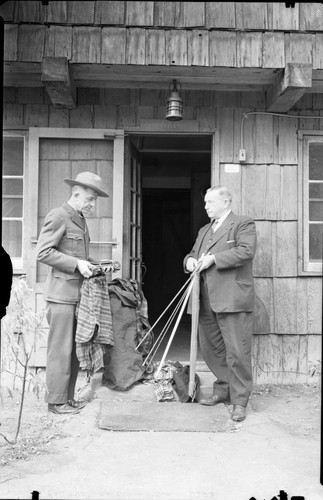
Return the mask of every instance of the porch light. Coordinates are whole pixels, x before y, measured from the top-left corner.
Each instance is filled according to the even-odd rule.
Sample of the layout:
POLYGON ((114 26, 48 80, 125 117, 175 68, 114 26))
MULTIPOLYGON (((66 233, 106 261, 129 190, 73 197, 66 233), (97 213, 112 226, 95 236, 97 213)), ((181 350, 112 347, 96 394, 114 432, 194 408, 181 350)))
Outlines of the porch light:
POLYGON ((181 88, 181 84, 174 80, 172 81, 169 86, 170 95, 167 101, 166 115, 165 119, 172 121, 179 121, 183 119, 183 101, 180 95, 181 88), (179 91, 178 89, 179 86, 179 91))

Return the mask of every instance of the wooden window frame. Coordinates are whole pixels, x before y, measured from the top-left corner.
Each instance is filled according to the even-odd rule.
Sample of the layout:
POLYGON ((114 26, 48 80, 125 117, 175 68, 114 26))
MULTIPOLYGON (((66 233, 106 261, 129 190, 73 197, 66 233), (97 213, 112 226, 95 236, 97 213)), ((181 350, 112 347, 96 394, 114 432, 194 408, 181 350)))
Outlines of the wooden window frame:
POLYGON ((298 164, 299 168, 298 173, 298 253, 299 257, 298 262, 298 274, 300 275, 315 276, 322 275, 323 266, 321 262, 310 262, 309 257, 309 197, 308 193, 309 171, 308 154, 307 154, 310 142, 316 142, 315 139, 319 137, 322 138, 322 144, 323 142, 323 131, 315 130, 303 130, 298 132, 298 148, 299 160, 298 164))
MULTIPOLYGON (((38 196, 39 174, 39 141, 44 138, 61 139, 95 139, 99 140, 110 139, 114 141, 113 154, 113 206, 112 233, 116 244, 112 248, 112 256, 113 260, 118 260, 121 264, 123 252, 123 222, 124 206, 123 202, 124 198, 123 194, 124 178, 124 130, 111 129, 49 128, 33 127, 29 129, 29 147, 28 164, 29 168, 28 183, 28 190, 29 196, 26 202, 26 219, 29 223, 26 229, 25 240, 26 246, 30 248, 29 242, 32 244, 32 254, 28 271, 36 283, 36 256, 37 230, 38 196), (33 165, 38 168, 32 168, 33 165)), ((121 277, 122 273, 122 268, 119 272, 114 273, 115 277, 121 277)))
MULTIPOLYGON (((26 253, 25 236, 27 224, 27 211, 28 189, 28 160, 28 131, 19 129, 15 130, 3 130, 3 138, 9 138, 7 137, 18 138, 23 138, 24 142, 23 151, 24 151, 23 158, 23 173, 22 177, 23 181, 23 193, 22 198, 23 202, 22 223, 22 254, 19 258, 11 256, 12 265, 14 274, 25 274, 26 270, 26 253)), ((2 172, 2 179, 9 177, 4 175, 2 170, 2 172)), ((4 218, 2 213, 2 220, 4 218)))

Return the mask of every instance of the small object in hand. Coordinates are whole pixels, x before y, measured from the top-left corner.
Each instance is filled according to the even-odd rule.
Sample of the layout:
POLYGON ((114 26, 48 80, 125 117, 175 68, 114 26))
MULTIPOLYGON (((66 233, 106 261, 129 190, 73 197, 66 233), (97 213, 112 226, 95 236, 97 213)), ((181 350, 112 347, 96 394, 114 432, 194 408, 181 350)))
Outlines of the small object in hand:
POLYGON ((108 260, 101 260, 99 265, 107 269, 105 270, 115 272, 120 270, 121 268, 120 262, 107 259, 108 260))

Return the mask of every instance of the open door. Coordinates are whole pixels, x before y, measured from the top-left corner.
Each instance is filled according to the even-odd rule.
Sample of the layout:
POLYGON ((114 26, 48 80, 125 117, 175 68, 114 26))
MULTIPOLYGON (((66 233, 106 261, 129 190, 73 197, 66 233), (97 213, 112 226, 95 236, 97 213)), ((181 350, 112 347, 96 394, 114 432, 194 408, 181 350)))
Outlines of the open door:
POLYGON ((142 279, 142 191, 141 164, 141 158, 139 150, 135 144, 136 138, 126 140, 126 159, 127 171, 125 192, 129 195, 125 197, 127 216, 124 218, 128 221, 127 226, 128 228, 125 249, 124 275, 141 283, 142 279))
MULTIPOLYGON (((123 157, 124 148, 123 137, 118 130, 118 136, 112 131, 101 130, 59 129, 31 129, 29 145, 28 184, 28 224, 25 241, 28 248, 27 276, 29 284, 35 292, 35 311, 44 308, 43 293, 44 284, 48 271, 48 266, 36 261, 36 243, 46 215, 48 211, 60 205, 70 197, 70 187, 64 182, 64 178, 74 178, 80 171, 90 171, 101 176, 109 194, 109 198, 99 198, 94 212, 86 218, 90 236, 90 256, 98 260, 111 259, 122 262, 123 240, 123 157)), ((45 366, 46 345, 37 345, 31 365, 38 366, 45 366)), ((122 273, 122 268, 119 273, 113 273, 114 277, 122 273)), ((44 320, 44 327, 48 326, 44 320)))

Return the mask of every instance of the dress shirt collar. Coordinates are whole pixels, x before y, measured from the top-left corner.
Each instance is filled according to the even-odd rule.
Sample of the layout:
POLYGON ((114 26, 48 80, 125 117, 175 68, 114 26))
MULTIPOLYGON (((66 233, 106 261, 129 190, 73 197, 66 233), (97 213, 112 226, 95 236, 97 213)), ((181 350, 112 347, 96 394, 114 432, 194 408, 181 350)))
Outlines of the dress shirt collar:
POLYGON ((82 219, 84 219, 84 216, 82 212, 75 209, 69 202, 70 201, 65 202, 70 206, 75 213, 76 214, 82 219))
POLYGON ((212 227, 213 231, 214 231, 220 227, 220 226, 227 217, 231 212, 231 209, 229 209, 229 210, 222 215, 222 216, 217 219, 213 219, 212 223, 212 227))

